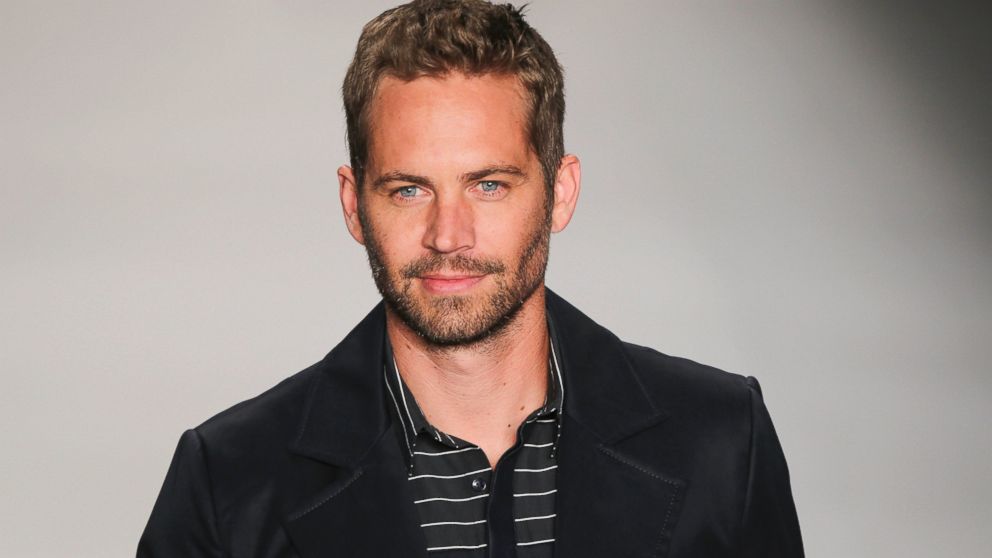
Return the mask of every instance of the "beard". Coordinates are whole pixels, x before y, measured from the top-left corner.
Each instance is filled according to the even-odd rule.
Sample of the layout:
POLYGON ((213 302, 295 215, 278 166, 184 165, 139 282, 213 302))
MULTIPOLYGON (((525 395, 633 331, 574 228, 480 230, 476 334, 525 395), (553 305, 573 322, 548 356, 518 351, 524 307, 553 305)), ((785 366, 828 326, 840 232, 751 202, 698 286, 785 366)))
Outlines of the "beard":
POLYGON ((360 218, 366 250, 374 281, 387 306, 412 330, 430 344, 439 347, 467 346, 498 336, 513 322, 523 305, 543 283, 548 259, 550 234, 550 212, 545 210, 543 220, 538 216, 515 265, 511 268, 504 262, 494 258, 477 258, 462 254, 452 255, 433 253, 422 256, 397 269, 391 269, 385 262, 382 248, 369 221, 360 209, 360 218), (415 292, 414 281, 420 277, 442 271, 484 275, 492 279, 495 284, 489 294, 440 296, 422 299, 415 292))

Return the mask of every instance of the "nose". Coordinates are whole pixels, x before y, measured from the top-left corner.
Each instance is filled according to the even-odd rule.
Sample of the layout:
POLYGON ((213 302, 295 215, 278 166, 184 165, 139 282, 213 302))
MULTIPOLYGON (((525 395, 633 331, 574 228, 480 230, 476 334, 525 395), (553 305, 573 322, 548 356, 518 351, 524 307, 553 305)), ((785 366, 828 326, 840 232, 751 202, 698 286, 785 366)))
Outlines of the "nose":
POLYGON ((475 241, 475 234, 473 209, 468 201, 458 196, 438 196, 431 208, 428 215, 429 222, 424 235, 423 241, 424 247, 439 253, 453 253, 472 248, 475 241))

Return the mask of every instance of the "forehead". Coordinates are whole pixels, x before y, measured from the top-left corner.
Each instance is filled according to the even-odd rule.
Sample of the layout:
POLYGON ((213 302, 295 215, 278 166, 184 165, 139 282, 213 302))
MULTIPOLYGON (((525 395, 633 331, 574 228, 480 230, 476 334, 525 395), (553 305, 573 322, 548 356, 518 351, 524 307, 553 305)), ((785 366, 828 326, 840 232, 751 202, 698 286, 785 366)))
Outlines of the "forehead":
POLYGON ((475 77, 454 73, 441 77, 422 77, 407 81, 391 77, 382 78, 370 108, 370 163, 376 166, 406 165, 412 162, 443 161, 453 163, 460 159, 465 164, 475 164, 474 159, 491 159, 485 163, 492 163, 496 159, 519 162, 528 156, 530 148, 526 132, 527 104, 523 87, 515 76, 487 74, 475 77))

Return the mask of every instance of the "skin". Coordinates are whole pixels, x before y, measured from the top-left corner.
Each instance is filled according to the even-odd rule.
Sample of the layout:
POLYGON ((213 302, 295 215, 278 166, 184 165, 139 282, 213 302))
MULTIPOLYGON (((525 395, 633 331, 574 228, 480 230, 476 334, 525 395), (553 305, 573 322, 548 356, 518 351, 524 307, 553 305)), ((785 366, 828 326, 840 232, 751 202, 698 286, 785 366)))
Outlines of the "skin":
POLYGON ((370 147, 364 189, 360 195, 352 168, 339 167, 340 198, 348 231, 369 251, 377 284, 402 291, 411 312, 419 313, 422 323, 410 323, 410 316, 387 304, 387 330, 401 374, 431 423, 444 431, 480 446, 493 466, 515 442, 517 426, 544 401, 547 388, 548 339, 543 281, 549 233, 563 231, 572 217, 580 188, 580 162, 573 154, 563 157, 555 177, 553 201, 549 210, 539 162, 527 139, 525 94, 516 77, 497 75, 467 76, 455 73, 442 77, 421 77, 408 82, 389 77, 382 78, 370 110, 370 147))

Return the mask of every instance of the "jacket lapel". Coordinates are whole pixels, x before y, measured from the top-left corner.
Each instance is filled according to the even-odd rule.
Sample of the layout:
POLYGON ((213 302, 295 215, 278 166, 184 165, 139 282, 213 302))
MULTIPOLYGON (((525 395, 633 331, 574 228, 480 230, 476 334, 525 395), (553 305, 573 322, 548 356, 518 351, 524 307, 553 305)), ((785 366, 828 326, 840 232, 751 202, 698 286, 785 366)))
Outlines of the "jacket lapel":
POLYGON ((426 544, 409 489, 404 463, 393 430, 389 429, 378 441, 367 460, 355 467, 345 469, 340 477, 290 515, 285 524, 293 544, 303 558, 325 558, 329 556, 426 557, 426 544))
POLYGON ((564 422, 561 433, 556 505, 557 509, 555 556, 564 558, 613 556, 659 558, 667 555, 672 530, 677 520, 685 484, 650 465, 657 460, 630 448, 645 446, 623 443, 649 431, 667 418, 666 413, 656 407, 645 391, 629 363, 619 340, 552 292, 547 290, 548 307, 560 350, 565 384, 564 422))
POLYGON ((299 433, 289 450, 326 468, 326 484, 301 500, 284 520, 284 525, 295 548, 303 558, 325 558, 329 556, 426 557, 426 545, 408 484, 404 459, 385 403, 382 374, 385 326, 384 312, 381 303, 318 365, 322 367, 311 393, 299 433))
POLYGON ((581 423, 566 419, 567 436, 563 431, 558 474, 556 537, 555 556, 565 558, 608 556, 658 558, 666 556, 673 528, 677 520, 684 483, 677 479, 666 477, 596 439, 581 423))

